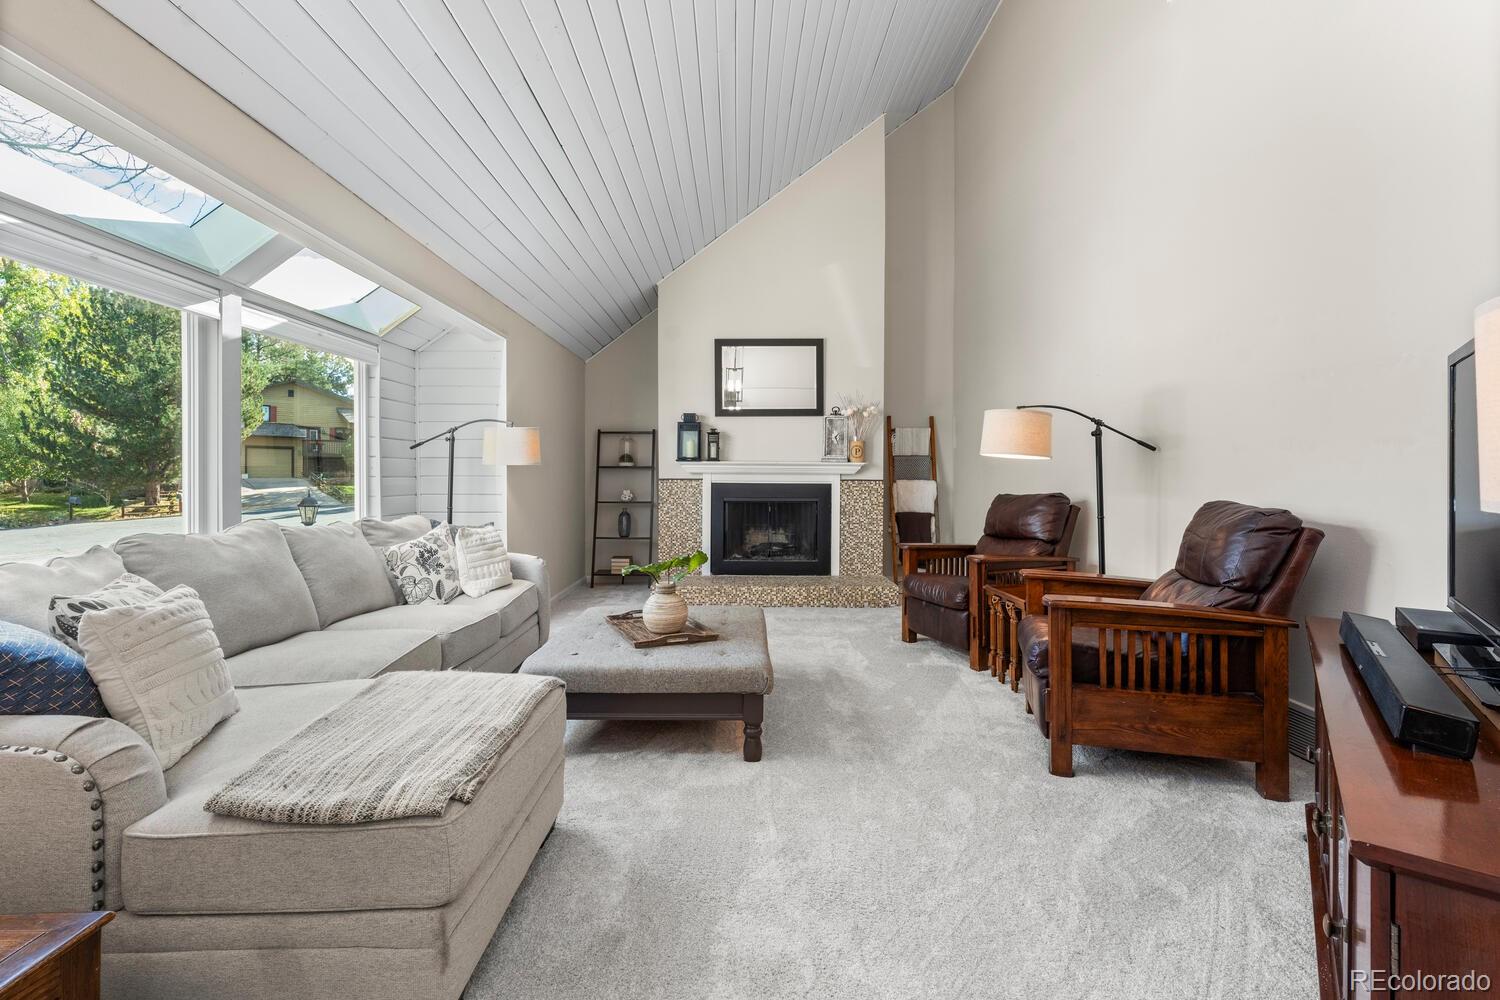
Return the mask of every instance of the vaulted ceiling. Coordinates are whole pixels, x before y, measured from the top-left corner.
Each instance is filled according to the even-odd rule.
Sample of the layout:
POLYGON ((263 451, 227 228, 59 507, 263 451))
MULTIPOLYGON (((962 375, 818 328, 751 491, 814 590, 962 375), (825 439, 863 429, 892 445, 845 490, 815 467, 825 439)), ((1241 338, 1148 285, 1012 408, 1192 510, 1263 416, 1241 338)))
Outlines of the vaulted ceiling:
POLYGON ((882 113, 891 130, 952 85, 999 0, 96 0, 101 6, 556 340, 588 358, 652 309, 659 280, 882 113))

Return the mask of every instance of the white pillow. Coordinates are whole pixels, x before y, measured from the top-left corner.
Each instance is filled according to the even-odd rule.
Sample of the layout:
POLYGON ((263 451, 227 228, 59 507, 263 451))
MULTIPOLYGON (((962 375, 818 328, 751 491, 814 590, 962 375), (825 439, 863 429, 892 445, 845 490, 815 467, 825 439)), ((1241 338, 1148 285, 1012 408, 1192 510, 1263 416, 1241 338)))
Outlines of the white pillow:
POLYGON ((383 552, 387 570, 392 577, 406 604, 448 603, 461 593, 454 545, 448 526, 444 524, 413 540, 392 545, 383 552))
POLYGON ((109 715, 131 727, 150 744, 164 769, 169 768, 223 720, 239 711, 238 699, 227 671, 220 643, 202 601, 193 589, 180 585, 145 603, 88 611, 80 619, 79 636, 87 670, 97 685, 109 715))
POLYGON ((454 528, 454 544, 456 549, 458 574, 463 594, 475 598, 513 583, 511 563, 501 531, 492 524, 479 527, 462 526, 454 528))
POLYGON ((80 620, 85 613, 113 607, 141 604, 163 595, 161 589, 143 578, 125 572, 113 581, 93 592, 79 597, 53 596, 49 602, 48 617, 51 634, 76 651, 83 652, 78 642, 78 631, 80 620))

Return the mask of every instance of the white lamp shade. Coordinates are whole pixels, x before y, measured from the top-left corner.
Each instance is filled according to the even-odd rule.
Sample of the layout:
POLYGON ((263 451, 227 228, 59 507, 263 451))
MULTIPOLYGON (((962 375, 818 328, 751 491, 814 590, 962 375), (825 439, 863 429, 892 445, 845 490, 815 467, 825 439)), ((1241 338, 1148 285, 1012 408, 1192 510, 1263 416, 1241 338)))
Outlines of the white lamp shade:
POLYGON ((1052 415, 1046 411, 1033 409, 991 409, 984 412, 980 446, 980 454, 985 457, 1027 459, 1050 459, 1052 455, 1051 435, 1052 415))
POLYGON ((487 466, 502 465, 510 466, 536 465, 541 463, 541 444, 539 427, 500 427, 487 427, 483 436, 482 463, 487 466))
POLYGON ((1494 299, 1480 306, 1475 313, 1475 363, 1479 494, 1481 510, 1500 514, 1500 299, 1494 299))

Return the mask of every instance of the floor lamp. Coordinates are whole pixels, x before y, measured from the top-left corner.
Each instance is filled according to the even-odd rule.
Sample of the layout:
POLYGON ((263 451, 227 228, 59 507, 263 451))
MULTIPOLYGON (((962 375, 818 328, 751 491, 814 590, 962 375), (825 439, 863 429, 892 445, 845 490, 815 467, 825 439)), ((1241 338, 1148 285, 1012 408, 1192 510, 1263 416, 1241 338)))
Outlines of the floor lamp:
POLYGON ((980 454, 987 457, 1022 459, 1048 459, 1052 458, 1051 437, 1052 414, 1039 411, 1056 410, 1071 413, 1090 421, 1094 426, 1092 433, 1095 443, 1097 546, 1099 573, 1106 573, 1105 524, 1102 439, 1104 430, 1109 430, 1150 451, 1157 451, 1156 446, 1113 427, 1101 419, 1069 407, 1049 404, 1032 404, 1009 409, 985 410, 981 435, 980 454))
POLYGON ((504 465, 509 466, 538 465, 541 459, 540 431, 535 427, 517 427, 511 421, 494 418, 479 418, 458 424, 410 446, 410 450, 415 450, 439 438, 445 438, 448 446, 447 477, 447 523, 453 523, 454 472, 456 435, 459 430, 477 424, 494 424, 500 427, 486 427, 483 436, 482 464, 486 466, 504 465))

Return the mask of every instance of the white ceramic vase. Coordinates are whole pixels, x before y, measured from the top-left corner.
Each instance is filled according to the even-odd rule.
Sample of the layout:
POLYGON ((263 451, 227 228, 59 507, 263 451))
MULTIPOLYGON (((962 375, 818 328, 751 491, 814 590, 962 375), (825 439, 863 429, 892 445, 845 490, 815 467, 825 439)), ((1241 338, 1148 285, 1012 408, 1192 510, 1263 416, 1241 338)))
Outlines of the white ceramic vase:
POLYGON ((683 597, 677 593, 676 584, 653 584, 652 590, 643 607, 642 620, 648 630, 659 635, 673 634, 681 631, 686 624, 689 614, 687 605, 683 597))

